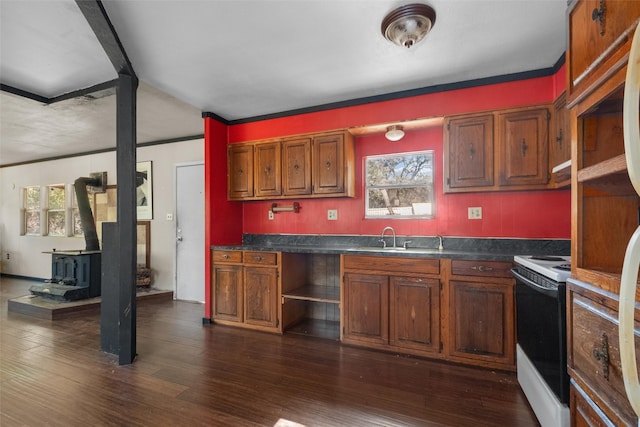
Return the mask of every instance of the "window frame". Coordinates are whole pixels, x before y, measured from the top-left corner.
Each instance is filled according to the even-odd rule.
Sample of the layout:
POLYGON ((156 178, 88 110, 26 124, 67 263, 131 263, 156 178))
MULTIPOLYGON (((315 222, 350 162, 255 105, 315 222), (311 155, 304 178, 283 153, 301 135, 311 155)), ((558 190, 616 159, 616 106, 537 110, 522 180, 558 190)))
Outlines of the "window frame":
POLYGON ((42 188, 39 186, 24 186, 23 189, 23 206, 22 219, 23 223, 22 228, 22 235, 33 236, 40 236, 42 232, 42 188), (37 207, 33 208, 29 208, 29 198, 27 194, 31 189, 37 189, 38 195, 38 202, 37 207), (36 214, 38 219, 37 224, 37 230, 33 232, 29 232, 28 225, 28 216, 31 212, 36 214))
POLYGON ((434 219, 436 216, 435 169, 435 150, 431 149, 421 150, 364 156, 363 159, 363 169, 364 175, 363 179, 364 205, 364 214, 365 219, 434 219), (369 183, 369 161, 377 159, 388 159, 396 157, 403 157, 412 155, 424 155, 430 157, 431 178, 430 181, 423 185, 405 184, 391 184, 385 185, 369 183), (389 189, 414 188, 423 186, 431 196, 431 200, 424 203, 430 203, 430 213, 420 214, 396 214, 374 215, 370 213, 373 208, 369 207, 371 190, 389 189))
POLYGON ((65 184, 52 184, 47 186, 47 197, 46 222, 46 226, 47 236, 56 237, 67 237, 67 189, 65 184), (61 233, 52 234, 51 229, 50 219, 52 213, 61 214, 62 218, 61 225, 62 223, 62 229, 61 233), (64 196, 61 207, 51 208, 51 191, 55 188, 63 190, 63 196, 64 196))

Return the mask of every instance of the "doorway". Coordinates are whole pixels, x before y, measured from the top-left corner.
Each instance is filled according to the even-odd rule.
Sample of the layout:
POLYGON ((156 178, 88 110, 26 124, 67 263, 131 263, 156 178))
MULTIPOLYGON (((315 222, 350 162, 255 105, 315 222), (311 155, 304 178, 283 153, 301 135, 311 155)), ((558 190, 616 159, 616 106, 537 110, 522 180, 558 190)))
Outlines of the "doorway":
POLYGON ((176 164, 176 205, 175 210, 176 238, 175 242, 176 266, 175 299, 179 300, 203 302, 205 298, 204 227, 204 162, 176 164))

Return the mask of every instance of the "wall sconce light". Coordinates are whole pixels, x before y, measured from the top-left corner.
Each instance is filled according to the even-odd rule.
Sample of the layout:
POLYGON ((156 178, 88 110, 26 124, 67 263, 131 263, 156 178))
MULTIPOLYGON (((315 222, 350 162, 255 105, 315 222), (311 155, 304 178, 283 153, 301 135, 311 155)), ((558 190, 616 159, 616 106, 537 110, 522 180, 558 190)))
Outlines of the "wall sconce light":
POLYGON ((399 7, 388 14, 384 19, 381 26, 381 31, 384 37, 394 43, 403 47, 410 48, 424 38, 432 28, 435 22, 436 17, 435 10, 431 7, 425 4, 416 3, 399 7))
POLYGON ((394 142, 398 141, 404 137, 405 133, 402 126, 398 125, 394 125, 387 127, 387 132, 386 130, 385 136, 388 140, 394 142))

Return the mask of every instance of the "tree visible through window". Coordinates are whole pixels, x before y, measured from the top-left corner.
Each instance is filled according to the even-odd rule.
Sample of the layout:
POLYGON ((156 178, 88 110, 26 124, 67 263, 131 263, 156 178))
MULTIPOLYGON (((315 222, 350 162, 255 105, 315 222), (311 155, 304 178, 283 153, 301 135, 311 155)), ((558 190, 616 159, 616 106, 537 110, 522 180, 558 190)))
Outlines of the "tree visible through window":
POLYGON ((24 187, 24 233, 28 235, 40 235, 40 187, 24 187))
POLYGON ((366 205, 365 210, 367 218, 432 218, 434 214, 434 192, 433 179, 434 175, 433 150, 425 151, 373 156, 368 156, 365 161, 366 191, 366 205))
POLYGON ((65 213, 66 201, 65 187, 62 183, 61 185, 53 185, 48 187, 48 206, 47 217, 48 235, 53 236, 65 236, 66 228, 66 211, 65 213))

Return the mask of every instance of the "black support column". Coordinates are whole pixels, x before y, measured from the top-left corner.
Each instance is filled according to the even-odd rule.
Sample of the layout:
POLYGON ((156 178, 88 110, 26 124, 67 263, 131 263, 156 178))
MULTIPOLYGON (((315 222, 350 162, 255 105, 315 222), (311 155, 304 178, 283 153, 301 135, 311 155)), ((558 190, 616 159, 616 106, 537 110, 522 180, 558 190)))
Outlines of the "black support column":
POLYGON ((116 90, 117 104, 116 158, 117 162, 117 224, 104 224, 103 230, 102 273, 101 334, 101 346, 104 351, 118 355, 120 365, 132 363, 136 355, 136 180, 136 93, 138 81, 132 66, 100 0, 76 0, 76 3, 88 22, 118 75, 116 90))

